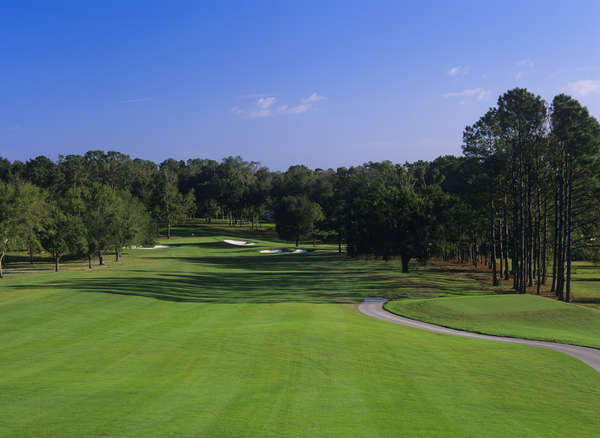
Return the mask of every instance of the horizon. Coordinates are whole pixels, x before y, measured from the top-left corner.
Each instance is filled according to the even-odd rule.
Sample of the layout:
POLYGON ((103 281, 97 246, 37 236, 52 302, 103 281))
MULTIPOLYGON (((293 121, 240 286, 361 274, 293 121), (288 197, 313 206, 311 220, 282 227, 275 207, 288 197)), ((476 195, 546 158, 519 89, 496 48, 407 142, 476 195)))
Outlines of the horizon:
POLYGON ((501 6, 464 2, 457 6, 436 2, 419 5, 343 3, 280 5, 266 3, 214 5, 188 3, 165 9, 155 2, 86 7, 70 2, 32 7, 18 5, 0 7, 1 38, 6 42, 0 85, 5 104, 0 113, 0 157, 22 161, 42 155, 56 161, 59 155, 82 154, 90 150, 114 151, 159 163, 166 159, 185 160, 196 157, 217 160, 231 155, 257 161, 275 171, 299 164, 322 169, 357 166, 370 161, 414 162, 444 155, 461 155, 462 129, 476 121, 506 90, 521 86, 549 101, 560 92, 573 96, 598 119, 600 108, 600 2, 586 1, 573 6, 555 2, 530 2, 519 7, 519 16, 513 14, 515 2, 501 6))

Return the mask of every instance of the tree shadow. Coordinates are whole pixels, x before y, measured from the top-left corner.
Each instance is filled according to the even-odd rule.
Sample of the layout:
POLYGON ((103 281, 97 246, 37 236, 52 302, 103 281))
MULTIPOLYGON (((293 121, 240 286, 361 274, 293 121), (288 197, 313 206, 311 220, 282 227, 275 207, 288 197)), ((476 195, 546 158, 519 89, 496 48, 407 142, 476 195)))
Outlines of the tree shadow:
MULTIPOLYGON (((260 254, 246 255, 250 248, 242 248, 230 247, 232 251, 211 256, 187 256, 159 257, 153 258, 172 261, 176 260, 183 263, 199 264, 224 269, 240 269, 262 271, 297 271, 312 270, 339 271, 339 267, 349 265, 353 268, 349 270, 354 273, 368 273, 372 272, 363 261, 335 254, 313 255, 309 253, 303 254, 258 255, 260 254)), ((212 248, 219 249, 223 248, 216 245, 212 248)), ((258 252, 258 249, 252 250, 258 252)))
MULTIPOLYGON (((279 240, 272 228, 264 228, 260 230, 251 230, 247 225, 237 226, 231 226, 224 224, 202 224, 200 225, 191 223, 172 227, 171 232, 172 237, 229 237, 242 239, 252 238, 274 240, 279 240)), ((161 229, 161 235, 166 235, 166 229, 161 229)))
POLYGON ((574 293, 573 301, 574 303, 589 304, 600 304, 600 297, 590 297, 578 298, 576 293, 575 295, 574 293))
MULTIPOLYGON (((35 288, 58 288, 75 292, 92 293, 102 293, 144 297, 177 302, 220 303, 228 304, 241 303, 270 303, 293 302, 318 303, 351 303, 361 301, 363 297, 373 293, 371 286, 369 293, 343 289, 337 284, 339 280, 338 276, 331 276, 315 281, 316 272, 295 273, 291 275, 282 273, 237 273, 233 272, 225 274, 208 272, 199 274, 161 273, 150 277, 143 276, 89 278, 81 278, 56 281, 43 285, 35 285, 35 288)), ((21 284, 12 286, 17 289, 30 289, 32 285, 21 284)))
POLYGON ((202 272, 151 271, 140 269, 127 270, 127 277, 106 275, 99 278, 90 278, 85 275, 51 282, 41 285, 18 284, 13 286, 18 289, 49 288, 86 293, 101 293, 143 297, 176 302, 220 303, 274 303, 291 302, 314 303, 356 303, 368 296, 395 298, 412 296, 432 297, 473 293, 464 289, 464 281, 457 277, 444 275, 443 271, 417 266, 412 275, 399 274, 400 265, 396 266, 399 272, 389 272, 395 262, 382 266, 382 262, 364 261, 333 255, 316 256, 296 255, 274 256, 241 256, 225 257, 156 257, 188 267, 197 266, 202 272))

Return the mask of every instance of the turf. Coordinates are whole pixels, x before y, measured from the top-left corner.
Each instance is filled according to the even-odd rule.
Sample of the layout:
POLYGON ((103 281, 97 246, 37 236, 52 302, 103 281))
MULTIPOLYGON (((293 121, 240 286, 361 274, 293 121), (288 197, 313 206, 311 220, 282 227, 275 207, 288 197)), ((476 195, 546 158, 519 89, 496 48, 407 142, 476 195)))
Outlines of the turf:
POLYGON ((600 399, 600 375, 581 362, 556 352, 430 333, 369 318, 357 312, 355 303, 366 295, 408 296, 417 284, 417 296, 453 295, 463 288, 470 294, 482 293, 476 279, 449 275, 438 269, 415 266, 415 273, 403 276, 395 262, 355 261, 336 256, 260 256, 258 250, 282 243, 261 239, 258 248, 233 248, 219 241, 226 237, 248 237, 248 232, 201 226, 192 236, 173 240, 179 248, 156 251, 132 250, 118 263, 88 273, 76 263, 66 265, 64 272, 12 273, 0 285, 0 435, 10 437, 108 436, 113 437, 357 436, 480 437, 525 436, 529 437, 596 436, 600 423, 596 408, 600 399))
POLYGON ((600 306, 600 265, 586 262, 576 262, 574 265, 573 280, 572 285, 573 293, 573 298, 576 302, 580 302, 590 304, 594 304, 600 306))
POLYGON ((574 304, 570 304, 547 298, 531 295, 510 294, 467 297, 457 297, 425 300, 419 299, 398 300, 386 303, 385 308, 390 311, 411 318, 459 329, 489 334, 559 342, 600 348, 600 312, 596 310, 574 304))

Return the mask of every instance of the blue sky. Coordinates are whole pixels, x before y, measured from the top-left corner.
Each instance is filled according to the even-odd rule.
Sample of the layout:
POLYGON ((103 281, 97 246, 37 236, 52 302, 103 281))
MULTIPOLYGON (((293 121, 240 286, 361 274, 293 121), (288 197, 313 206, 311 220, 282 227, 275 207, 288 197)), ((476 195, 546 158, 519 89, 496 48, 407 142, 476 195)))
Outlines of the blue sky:
POLYGON ((81 153, 91 149, 115 150, 154 161, 197 157, 218 159, 235 154, 279 170, 298 163, 324 168, 346 166, 387 159, 397 162, 432 159, 443 154, 459 154, 463 127, 476 121, 507 88, 525 87, 549 100, 563 91, 579 99, 595 117, 600 118, 600 1, 417 2, 287 1, 257 2, 10 2, 0 4, 0 157, 23 160, 42 154, 54 159, 60 154, 81 153))

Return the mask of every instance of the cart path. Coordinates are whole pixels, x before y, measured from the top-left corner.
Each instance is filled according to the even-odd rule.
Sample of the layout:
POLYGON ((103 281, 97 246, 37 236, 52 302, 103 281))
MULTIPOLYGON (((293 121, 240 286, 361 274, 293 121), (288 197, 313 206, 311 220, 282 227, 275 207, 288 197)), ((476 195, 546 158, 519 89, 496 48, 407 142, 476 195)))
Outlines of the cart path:
POLYGON ((531 340, 517 338, 488 335, 459 330, 406 318, 387 311, 383 307, 387 300, 382 298, 366 298, 359 306, 359 311, 366 315, 386 321, 399 324, 430 331, 440 333, 480 339, 521 344, 550 349, 564 353, 576 358, 589 365, 598 372, 600 372, 600 349, 551 342, 531 340))

